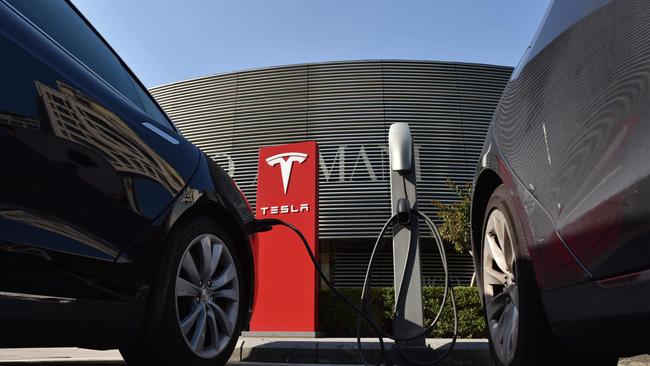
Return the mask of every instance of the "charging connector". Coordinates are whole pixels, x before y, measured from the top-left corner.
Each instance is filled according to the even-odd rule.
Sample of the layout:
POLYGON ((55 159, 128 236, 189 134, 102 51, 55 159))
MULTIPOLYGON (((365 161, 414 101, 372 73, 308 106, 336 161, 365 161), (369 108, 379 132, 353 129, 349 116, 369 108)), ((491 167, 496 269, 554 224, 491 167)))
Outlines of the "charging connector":
POLYGON ((411 219, 411 211, 409 202, 406 198, 402 198, 398 200, 397 207, 397 220, 399 224, 405 226, 409 224, 411 219))

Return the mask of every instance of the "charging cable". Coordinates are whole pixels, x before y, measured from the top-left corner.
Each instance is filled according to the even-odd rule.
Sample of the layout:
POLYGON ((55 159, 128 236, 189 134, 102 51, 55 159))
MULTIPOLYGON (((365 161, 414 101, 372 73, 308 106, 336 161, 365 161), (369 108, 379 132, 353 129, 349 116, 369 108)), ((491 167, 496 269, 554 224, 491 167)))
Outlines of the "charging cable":
MULTIPOLYGON (((411 210, 406 209, 399 212, 385 222, 375 243, 366 272, 360 301, 358 305, 341 293, 331 282, 322 269, 302 232, 293 225, 278 219, 264 219, 256 220, 252 232, 268 231, 274 226, 284 226, 295 232, 300 238, 316 270, 323 281, 337 297, 349 306, 358 314, 357 325, 357 345, 360 357, 365 365, 379 366, 384 361, 385 353, 384 338, 392 339, 395 343, 395 347, 402 358, 411 364, 422 366, 436 365, 443 361, 453 349, 457 339, 458 317, 453 289, 450 283, 448 266, 443 242, 433 221, 425 214, 417 209, 411 210), (376 256, 384 244, 382 240, 389 226, 399 223, 403 224, 414 218, 422 218, 431 232, 440 255, 445 275, 445 284, 443 296, 438 312, 430 324, 421 331, 406 337, 397 337, 384 331, 375 321, 366 309, 370 299, 369 295, 370 279, 376 256), (449 297, 451 301, 454 323, 453 337, 449 347, 438 357, 434 360, 424 362, 410 359, 401 348, 400 343, 411 341, 423 337, 437 325, 449 297), (365 321, 372 329, 379 341, 380 349, 380 356, 377 363, 368 363, 363 354, 360 332, 361 328, 361 320, 365 321)), ((403 293, 398 292, 396 298, 396 304, 402 299, 403 293)), ((401 288, 405 288, 405 275, 403 275, 401 288)), ((411 254, 412 246, 409 246, 409 258, 411 254)))
MULTIPOLYGON (((442 301, 435 317, 428 326, 421 331, 407 337, 397 337, 393 335, 386 334, 383 330, 379 332, 382 336, 395 340, 396 349, 402 358, 411 364, 425 366, 438 364, 444 360, 454 348, 457 338, 458 322, 458 318, 453 288, 450 284, 449 271, 443 242, 435 225, 431 219, 421 211, 414 209, 413 212, 408 212, 409 220, 415 215, 415 219, 422 218, 431 232, 440 255, 445 275, 445 284, 442 301), (424 362, 411 359, 404 353, 400 346, 400 342, 408 342, 423 337, 436 326, 446 305, 448 297, 450 298, 454 322, 453 336, 450 346, 444 353, 433 360, 424 362)), ((362 290, 361 301, 364 311, 369 301, 369 291, 371 275, 377 253, 382 249, 384 243, 382 239, 389 225, 397 219, 401 225, 409 223, 402 217, 401 221, 399 216, 404 214, 404 210, 400 208, 399 212, 389 219, 383 227, 375 243, 367 269, 362 290)), ((380 342, 380 357, 377 363, 373 364, 369 363, 363 355, 361 347, 360 334, 360 316, 357 322, 357 342, 360 353, 360 357, 365 365, 379 366, 383 360, 384 351, 383 346, 383 342, 380 342)), ((402 274, 402 284, 399 289, 406 288, 406 273, 402 274)), ((396 305, 405 294, 398 290, 396 298, 396 305)), ((410 245, 407 257, 411 256, 410 250, 414 249, 410 245)))

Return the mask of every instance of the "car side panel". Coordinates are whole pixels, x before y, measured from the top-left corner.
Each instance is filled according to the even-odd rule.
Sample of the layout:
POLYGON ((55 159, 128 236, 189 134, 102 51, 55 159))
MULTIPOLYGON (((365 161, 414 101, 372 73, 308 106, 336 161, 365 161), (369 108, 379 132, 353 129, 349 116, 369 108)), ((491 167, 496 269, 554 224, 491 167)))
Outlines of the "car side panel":
POLYGON ((177 145, 173 145, 140 123, 149 119, 146 114, 133 106, 6 5, 0 1, 0 46, 3 52, 3 65, 0 89, 0 253, 0 290, 8 293, 46 295, 75 298, 81 295, 87 286, 107 270, 118 256, 178 194, 195 167, 199 154, 198 150, 179 136, 177 145))
MULTIPOLYGON (((122 253, 113 268, 90 288, 84 298, 100 299, 108 301, 121 301, 139 303, 147 301, 151 284, 162 260, 162 256, 166 248, 165 241, 169 232, 180 219, 189 212, 197 212, 213 216, 215 220, 225 225, 232 235, 242 246, 240 254, 244 254, 242 261, 247 264, 252 264, 252 257, 247 229, 247 225, 254 216, 226 173, 206 156, 202 155, 196 171, 185 189, 157 220, 144 231, 133 244, 122 253)), ((247 275, 250 281, 253 277, 252 272, 247 275)), ((248 268, 252 271, 252 265, 248 268)))
POLYGON ((650 281, 631 282, 611 287, 604 287, 597 281, 591 281, 569 287, 545 292, 542 295, 547 317, 555 334, 562 343, 572 348, 584 348, 591 353, 604 352, 617 353, 621 355, 631 355, 650 352, 650 344, 647 335, 650 324, 650 300, 647 295, 650 291, 650 281))
MULTIPOLYGON (((647 140, 650 135, 650 48, 649 3, 645 1, 614 1, 587 14, 547 45, 523 67, 517 78, 511 82, 497 111, 497 138, 505 157, 530 191, 550 214, 563 239, 590 274, 599 279, 650 268, 650 228, 647 224, 650 208, 643 203, 649 196, 650 152, 647 147, 647 140)), ((552 23, 560 16, 550 11, 546 23, 552 23)))
MULTIPOLYGON (((532 246, 530 250, 547 317, 556 336, 567 346, 587 349, 591 352, 611 352, 625 355, 648 351, 649 345, 645 336, 650 320, 650 303, 647 296, 650 261, 648 250, 648 209, 645 204, 650 193, 648 153, 650 84, 649 5, 646 1, 620 1, 607 2, 585 1, 585 10, 595 3, 592 11, 577 15, 566 31, 561 29, 546 44, 536 45, 505 90, 484 150, 488 157, 480 168, 495 170, 515 195, 515 200, 527 215, 532 246), (582 276, 572 276, 581 266, 584 270, 582 276), (548 239, 542 233, 556 233, 548 239), (573 262, 560 259, 574 257, 573 262)), ((555 22, 552 11, 547 15, 546 24, 555 22)))
POLYGON ((248 266, 250 273, 245 274, 252 295, 252 258, 246 226, 254 216, 245 206, 247 205, 223 170, 206 156, 202 156, 199 164, 183 193, 135 240, 133 244, 122 252, 115 265, 90 287, 81 299, 68 299, 49 297, 6 297, 0 292, 0 322, 4 328, 0 335, 0 345, 6 347, 39 346, 43 347, 70 346, 105 349, 113 349, 130 345, 139 330, 144 316, 153 317, 162 315, 150 312, 147 300, 162 301, 149 296, 164 296, 164 290, 156 294, 151 294, 150 289, 152 279, 158 269, 165 247, 165 238, 171 228, 189 212, 211 213, 240 239, 242 259, 248 266))
MULTIPOLYGON (((573 49, 574 57, 565 60, 565 69, 576 77, 558 83, 560 87, 578 96, 571 105, 559 105, 558 115, 571 116, 571 131, 567 131, 562 124, 557 124, 557 134, 571 136, 571 140, 566 140, 557 149, 559 159, 566 157, 566 164, 554 175, 558 185, 557 201, 559 208, 557 214, 557 225, 574 252, 596 278, 601 279, 650 268, 650 224, 650 206, 646 204, 650 198, 650 149, 648 143, 650 136, 650 30, 650 3, 646 1, 617 1, 593 14, 569 34, 566 41, 557 47, 573 49)), ((555 79, 563 79, 559 73, 555 79)))
MULTIPOLYGON (((526 240, 530 244, 528 248, 539 287, 544 290, 560 288, 587 281, 589 277, 567 248, 557 233, 548 213, 513 171, 508 162, 503 156, 493 134, 493 127, 488 132, 476 176, 479 183, 482 175, 488 170, 497 174, 512 196, 512 200, 516 204, 515 212, 526 224, 523 229, 527 236, 526 240)), ((482 232, 482 214, 476 216, 472 212, 472 238, 474 248, 479 249, 482 238, 475 234, 482 232)), ((479 256, 474 255, 476 267, 480 269, 479 256)), ((483 288, 479 284, 479 289, 483 288)))

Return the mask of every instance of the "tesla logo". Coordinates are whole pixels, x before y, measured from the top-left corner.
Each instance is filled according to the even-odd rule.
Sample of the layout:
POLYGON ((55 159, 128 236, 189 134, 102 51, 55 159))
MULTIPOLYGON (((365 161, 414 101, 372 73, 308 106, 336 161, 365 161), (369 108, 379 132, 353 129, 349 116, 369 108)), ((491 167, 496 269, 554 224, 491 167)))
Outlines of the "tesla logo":
POLYGON ((292 152, 283 153, 271 156, 266 159, 267 164, 272 167, 276 165, 280 164, 282 178, 284 191, 285 195, 287 192, 288 186, 290 179, 293 163, 296 162, 300 164, 304 162, 307 159, 308 155, 304 153, 292 152))

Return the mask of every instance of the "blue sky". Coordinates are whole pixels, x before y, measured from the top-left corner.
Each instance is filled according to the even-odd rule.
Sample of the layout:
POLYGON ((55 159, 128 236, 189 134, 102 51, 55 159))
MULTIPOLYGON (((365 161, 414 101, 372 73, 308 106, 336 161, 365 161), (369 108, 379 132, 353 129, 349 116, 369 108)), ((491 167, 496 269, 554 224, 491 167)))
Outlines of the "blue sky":
POLYGON ((515 66, 535 33, 548 5, 548 0, 309 0, 72 0, 148 87, 206 75, 260 67, 310 62, 368 59, 407 59, 461 61, 515 66))

